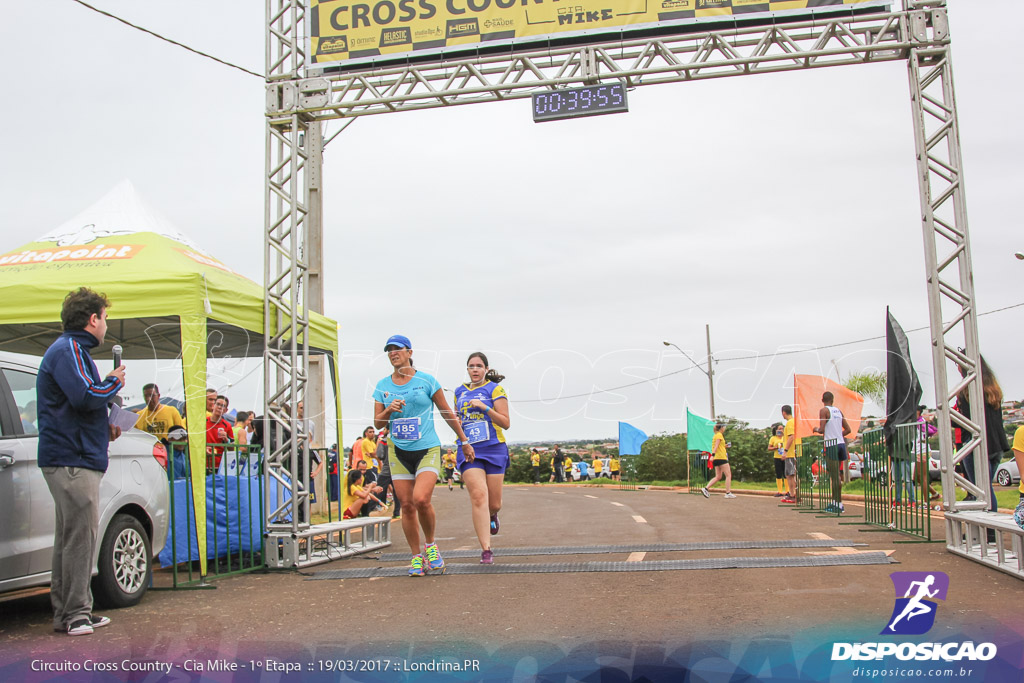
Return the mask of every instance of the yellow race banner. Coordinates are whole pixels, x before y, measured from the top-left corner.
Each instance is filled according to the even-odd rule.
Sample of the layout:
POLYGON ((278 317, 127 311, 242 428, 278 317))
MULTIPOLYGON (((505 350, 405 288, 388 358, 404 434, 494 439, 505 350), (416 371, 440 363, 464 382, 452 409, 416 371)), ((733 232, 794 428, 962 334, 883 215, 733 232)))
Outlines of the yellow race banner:
POLYGON ((470 46, 488 47, 503 44, 533 43, 544 37, 616 33, 661 25, 689 24, 726 17, 748 18, 759 13, 766 16, 841 10, 853 6, 889 7, 889 0, 310 0, 310 64, 354 61, 373 61, 377 58, 405 53, 440 54, 448 50, 470 46))

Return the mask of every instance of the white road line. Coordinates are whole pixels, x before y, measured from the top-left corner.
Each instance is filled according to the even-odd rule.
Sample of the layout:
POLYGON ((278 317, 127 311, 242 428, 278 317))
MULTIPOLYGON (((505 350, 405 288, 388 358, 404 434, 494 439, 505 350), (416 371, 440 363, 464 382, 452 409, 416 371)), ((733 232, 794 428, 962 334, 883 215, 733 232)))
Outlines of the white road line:
POLYGON ((632 515, 633 519, 638 523, 647 523, 647 522, 642 516, 636 515, 632 515))
POLYGON ((628 557, 626 561, 629 562, 642 562, 647 552, 632 552, 628 557))
POLYGON ((585 494, 585 498, 586 497, 594 499, 596 499, 599 497, 588 494, 585 494))
POLYGON ((616 506, 623 507, 624 507, 624 505, 620 503, 616 502, 611 502, 611 504, 616 506))
POLYGON ((565 492, 563 491, 553 491, 552 493, 561 495, 565 495, 565 492))

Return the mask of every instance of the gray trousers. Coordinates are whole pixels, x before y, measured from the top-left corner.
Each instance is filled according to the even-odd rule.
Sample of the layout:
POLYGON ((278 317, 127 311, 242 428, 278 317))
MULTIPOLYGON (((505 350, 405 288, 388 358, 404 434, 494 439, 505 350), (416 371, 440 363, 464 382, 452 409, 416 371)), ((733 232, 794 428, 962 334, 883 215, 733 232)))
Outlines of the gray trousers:
POLYGON ((79 467, 43 467, 42 471, 54 502, 56 518, 52 565, 51 602, 54 611, 53 628, 62 630, 75 621, 92 616, 93 599, 90 584, 98 530, 99 487, 104 473, 79 467))

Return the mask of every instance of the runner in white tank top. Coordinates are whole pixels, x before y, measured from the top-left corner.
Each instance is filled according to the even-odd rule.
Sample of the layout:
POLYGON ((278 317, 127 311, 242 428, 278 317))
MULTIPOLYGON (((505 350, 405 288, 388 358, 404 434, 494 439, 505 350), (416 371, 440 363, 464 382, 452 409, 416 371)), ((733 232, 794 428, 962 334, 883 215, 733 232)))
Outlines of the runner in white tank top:
POLYGON ((816 433, 822 434, 824 441, 824 457, 831 484, 832 496, 832 502, 825 510, 840 513, 845 509, 842 502, 842 471, 845 462, 848 458, 845 437, 852 431, 841 410, 833 406, 834 397, 831 392, 825 392, 822 397, 823 408, 819 412, 820 425, 812 430, 816 433))

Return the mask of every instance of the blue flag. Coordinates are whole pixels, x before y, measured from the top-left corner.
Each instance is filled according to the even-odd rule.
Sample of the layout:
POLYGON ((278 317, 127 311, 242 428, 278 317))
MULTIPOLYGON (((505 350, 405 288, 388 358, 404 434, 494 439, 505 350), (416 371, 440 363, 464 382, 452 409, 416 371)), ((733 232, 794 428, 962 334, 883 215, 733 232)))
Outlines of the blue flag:
POLYGON ((619 455, 639 455, 641 451, 641 446, 648 438, 645 433, 629 424, 624 422, 619 422, 619 455))
POLYGON ((703 451, 710 452, 712 449, 712 444, 715 421, 693 414, 687 407, 687 449, 691 451, 703 451))

